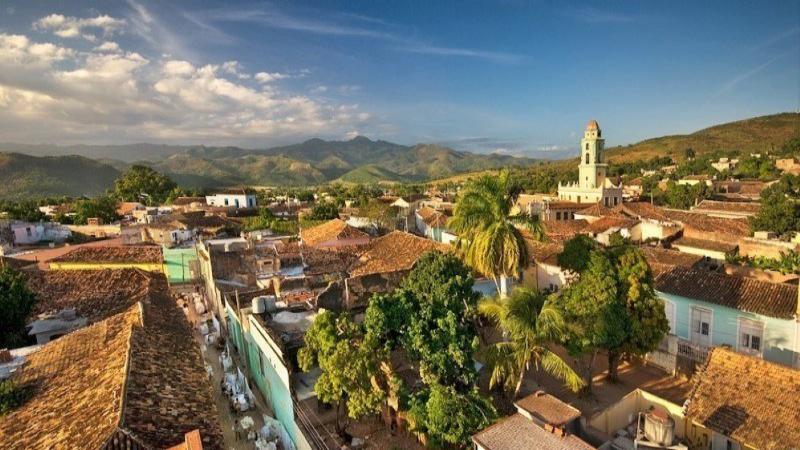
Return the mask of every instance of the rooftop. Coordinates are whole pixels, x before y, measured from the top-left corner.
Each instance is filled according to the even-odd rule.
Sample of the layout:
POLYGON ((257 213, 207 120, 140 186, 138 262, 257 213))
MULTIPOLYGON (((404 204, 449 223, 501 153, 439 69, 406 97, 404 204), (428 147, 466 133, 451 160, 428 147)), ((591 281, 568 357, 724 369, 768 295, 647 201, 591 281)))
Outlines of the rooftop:
POLYGON ((394 231, 388 234, 376 239, 371 242, 350 268, 350 276, 354 277, 380 273, 410 270, 419 258, 426 252, 436 250, 444 252, 449 251, 449 246, 401 231, 394 231))
POLYGON ((615 212, 639 219, 647 219, 665 222, 670 220, 665 211, 659 207, 646 202, 627 202, 617 206, 612 210, 615 212))
POLYGON ((684 236, 672 242, 672 245, 679 247, 683 246, 688 247, 713 251, 728 253, 733 251, 737 248, 737 243, 713 241, 704 239, 690 238, 684 236))
POLYGON ((595 448, 573 435, 562 436, 549 432, 521 414, 517 413, 501 420, 473 436, 473 441, 487 450, 589 450, 595 448))
POLYGON ((565 241, 586 230, 588 223, 585 219, 578 220, 567 220, 565 221, 549 220, 542 221, 547 237, 555 241, 565 241))
POLYGON ((162 250, 160 246, 136 246, 114 247, 90 247, 87 246, 74 249, 65 254, 52 259, 49 261, 58 263, 67 262, 104 263, 160 263, 163 261, 162 250))
POLYGON ((714 233, 718 233, 723 232, 728 235, 743 237, 750 236, 751 230, 747 219, 738 219, 715 217, 708 216, 699 212, 691 212, 675 210, 665 210, 665 214, 673 220, 680 222, 687 228, 692 228, 698 231, 714 233))
POLYGON ((656 266, 660 266, 666 269, 678 266, 689 268, 696 266, 703 260, 703 256, 666 249, 660 247, 642 246, 640 247, 651 267, 656 271, 656 266))
POLYGON ((304 244, 310 246, 315 246, 327 242, 335 240, 362 239, 369 238, 368 234, 356 228, 349 225, 344 221, 337 218, 307 229, 301 230, 300 236, 304 244))
POLYGON ((65 270, 35 271, 28 274, 28 285, 38 298, 33 314, 34 316, 45 313, 57 312, 70 308, 75 308, 77 315, 88 319, 90 323, 102 320, 124 311, 148 295, 148 289, 151 283, 151 274, 137 269, 65 270))
POLYGON ((61 448, 80 449, 121 448, 162 449, 184 442, 186 433, 199 429, 205 449, 221 448, 221 431, 202 359, 185 316, 168 294, 164 275, 152 275, 147 297, 120 313, 44 345, 28 357, 28 362, 11 377, 21 385, 35 385, 35 393, 26 403, 0 418, 0 444, 6 449, 61 448))
POLYGON ((612 213, 612 209, 599 202, 584 209, 582 209, 577 213, 581 215, 593 217, 600 217, 605 216, 612 213))
POLYGON ((699 300, 744 311, 782 319, 792 319, 797 312, 798 300, 798 285, 773 283, 754 279, 682 267, 675 267, 669 270, 658 273, 655 278, 655 286, 657 290, 665 293, 699 300))
POLYGON ((800 371, 718 347, 711 351, 702 370, 695 375, 695 384, 687 403, 686 416, 715 431, 731 437, 749 446, 765 450, 787 449, 797 445, 800 441, 800 385, 800 371))
POLYGON ((587 226, 586 230, 595 233, 602 233, 613 228, 624 228, 628 229, 634 227, 640 221, 633 219, 614 215, 602 217, 587 226))
POLYGON ((547 424, 557 427, 562 427, 580 417, 582 412, 568 404, 563 402, 552 395, 540 391, 518 400, 515 404, 518 408, 547 424))
POLYGON ((703 200, 692 209, 695 211, 723 212, 730 213, 755 215, 760 211, 761 207, 760 203, 750 202, 731 202, 708 200, 703 200))

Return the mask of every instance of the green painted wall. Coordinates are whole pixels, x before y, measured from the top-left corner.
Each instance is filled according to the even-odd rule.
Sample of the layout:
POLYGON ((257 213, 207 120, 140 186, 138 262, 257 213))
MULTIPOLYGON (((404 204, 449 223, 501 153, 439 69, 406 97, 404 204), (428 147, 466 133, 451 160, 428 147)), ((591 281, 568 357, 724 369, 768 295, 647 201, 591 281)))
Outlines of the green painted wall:
POLYGON ((195 247, 187 248, 177 248, 171 249, 163 246, 164 265, 167 277, 170 284, 179 284, 193 281, 192 274, 190 267, 190 263, 198 260, 197 252, 195 247))

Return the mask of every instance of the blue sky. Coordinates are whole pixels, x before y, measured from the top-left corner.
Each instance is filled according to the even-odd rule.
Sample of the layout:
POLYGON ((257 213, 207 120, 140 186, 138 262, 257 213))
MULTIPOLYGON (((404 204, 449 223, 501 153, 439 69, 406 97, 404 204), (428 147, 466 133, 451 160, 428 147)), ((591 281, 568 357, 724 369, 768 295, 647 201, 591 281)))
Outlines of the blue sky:
POLYGON ((764 114, 797 110, 800 105, 800 2, 661 2, 393 1, 157 2, 130 0, 117 2, 2 2, 0 15, 0 141, 74 143, 154 142, 223 144, 264 147, 315 137, 341 139, 360 134, 401 143, 436 142, 467 150, 559 157, 576 148, 581 130, 590 117, 599 120, 609 145, 631 143, 645 138, 692 131, 718 123, 764 114))

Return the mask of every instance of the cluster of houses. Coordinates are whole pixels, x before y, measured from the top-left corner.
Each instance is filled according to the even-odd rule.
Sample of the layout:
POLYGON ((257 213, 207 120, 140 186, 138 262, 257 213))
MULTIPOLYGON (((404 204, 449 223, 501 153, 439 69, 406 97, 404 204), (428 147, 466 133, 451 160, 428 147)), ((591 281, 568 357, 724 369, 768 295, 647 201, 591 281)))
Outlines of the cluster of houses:
MULTIPOLYGON (((319 371, 301 372, 296 359, 307 331, 319 311, 349 312, 359 319, 372 295, 396 289, 426 251, 451 251, 458 236, 448 229, 455 198, 439 193, 379 198, 396 212, 394 223, 380 225, 347 203, 338 218, 302 228, 297 235, 282 235, 264 230, 232 234, 242 217, 256 211, 256 196, 238 189, 203 197, 180 197, 168 207, 149 207, 133 202, 120 204, 119 242, 112 245, 75 245, 33 265, 18 258, 0 257, 0 265, 11 265, 28 273, 28 285, 39 300, 28 320, 29 346, 0 350, 0 378, 31 389, 30 398, 0 418, 0 448, 212 449, 229 448, 231 432, 216 397, 209 356, 214 344, 250 397, 262 398, 281 429, 281 449, 318 450, 340 448, 341 442, 329 432, 331 410, 316 399, 314 387, 319 371), (195 299, 184 303, 177 292, 195 299)), ((790 449, 800 444, 800 295, 797 274, 781 274, 730 263, 732 255, 773 258, 800 250, 800 240, 781 241, 768 233, 753 233, 747 220, 761 208, 752 195, 761 188, 742 182, 715 185, 716 200, 704 200, 688 211, 663 208, 633 199, 624 185, 606 177, 602 131, 592 120, 582 139, 578 182, 560 186, 558 195, 522 194, 511 212, 541 218, 547 240, 526 239, 531 260, 528 268, 510 283, 548 292, 558 291, 574 277, 557 262, 566 240, 584 234, 607 246, 618 235, 641 247, 652 270, 657 294, 662 299, 670 330, 658 349, 645 356, 646 363, 668 374, 691 374, 692 389, 681 405, 639 387, 603 410, 588 414, 542 389, 514 401, 514 413, 472 436, 472 446, 480 450, 638 449, 790 449)), ((295 219, 311 209, 308 204, 288 198, 265 206, 278 218, 295 219)), ((389 401, 381 419, 404 429, 399 403, 389 401)), ((485 295, 496 295, 494 282, 478 279, 474 289, 485 295)), ((93 223, 96 233, 114 233, 102 223, 93 223)))

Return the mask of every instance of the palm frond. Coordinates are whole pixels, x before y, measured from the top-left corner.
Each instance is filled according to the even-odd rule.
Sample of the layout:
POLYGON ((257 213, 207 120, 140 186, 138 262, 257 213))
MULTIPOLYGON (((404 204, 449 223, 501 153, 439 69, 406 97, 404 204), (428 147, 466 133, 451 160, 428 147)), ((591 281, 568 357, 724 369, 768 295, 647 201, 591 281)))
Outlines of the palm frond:
POLYGON ((578 374, 562 359, 558 355, 547 349, 543 348, 540 353, 540 361, 543 369, 548 373, 560 380, 564 382, 567 387, 574 392, 576 392, 585 386, 585 383, 579 374, 578 374))

